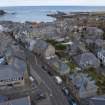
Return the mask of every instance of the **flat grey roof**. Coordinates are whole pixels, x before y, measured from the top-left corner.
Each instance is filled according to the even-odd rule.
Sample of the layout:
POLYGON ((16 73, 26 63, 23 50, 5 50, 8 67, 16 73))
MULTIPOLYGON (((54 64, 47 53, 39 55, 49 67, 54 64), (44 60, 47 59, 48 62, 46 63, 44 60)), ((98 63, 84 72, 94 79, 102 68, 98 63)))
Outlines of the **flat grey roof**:
POLYGON ((105 96, 95 96, 97 97, 93 97, 89 99, 90 103, 92 103, 94 105, 105 105, 105 96))
POLYGON ((31 105, 30 100, 30 98, 29 97, 25 97, 23 98, 17 99, 5 102, 1 103, 0 104, 1 105, 31 105))
POLYGON ((24 75, 22 74, 18 71, 19 70, 14 67, 15 66, 9 65, 0 65, 0 80, 8 80, 12 78, 17 79, 15 78, 20 78, 24 75))

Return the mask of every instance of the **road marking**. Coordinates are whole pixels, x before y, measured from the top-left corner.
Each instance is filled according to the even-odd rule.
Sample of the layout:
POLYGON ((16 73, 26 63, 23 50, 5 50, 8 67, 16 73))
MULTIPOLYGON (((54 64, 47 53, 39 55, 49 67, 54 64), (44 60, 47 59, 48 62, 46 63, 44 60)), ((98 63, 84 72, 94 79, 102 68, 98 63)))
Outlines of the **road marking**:
MULTIPOLYGON (((47 85, 44 80, 42 80, 40 76, 39 77, 38 73, 35 72, 35 69, 34 71, 32 67, 31 66, 31 70, 33 70, 33 71, 35 75, 35 77, 37 77, 38 82, 40 79, 40 84, 42 82, 46 87, 48 90, 50 94, 48 95, 51 96, 52 96, 52 91, 47 85)), ((38 67, 41 69, 39 66, 38 67)), ((32 75, 34 74, 32 74, 30 74, 32 75)), ((33 77, 34 77, 34 76, 33 76, 33 77)))
POLYGON ((99 101, 103 100, 104 102, 105 98, 92 98, 90 99, 97 100, 101 100, 99 101))

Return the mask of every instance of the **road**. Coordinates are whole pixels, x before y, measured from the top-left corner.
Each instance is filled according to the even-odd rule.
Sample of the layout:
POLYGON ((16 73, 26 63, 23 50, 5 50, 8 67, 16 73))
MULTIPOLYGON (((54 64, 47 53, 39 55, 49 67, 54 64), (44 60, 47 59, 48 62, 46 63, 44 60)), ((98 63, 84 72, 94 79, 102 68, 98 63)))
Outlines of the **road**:
MULTIPOLYGON (((47 89, 49 94, 50 100, 51 98, 52 105, 69 105, 69 104, 66 98, 63 94, 63 93, 59 87, 55 82, 53 79, 54 78, 52 78, 42 69, 36 60, 38 60, 34 57, 36 56, 32 54, 33 55, 30 55, 28 59, 29 59, 29 62, 32 69, 35 70, 35 71, 39 76, 41 78, 44 85, 47 89), (35 63, 37 62, 37 64, 35 63)), ((34 77, 34 73, 32 73, 33 75, 34 77)))

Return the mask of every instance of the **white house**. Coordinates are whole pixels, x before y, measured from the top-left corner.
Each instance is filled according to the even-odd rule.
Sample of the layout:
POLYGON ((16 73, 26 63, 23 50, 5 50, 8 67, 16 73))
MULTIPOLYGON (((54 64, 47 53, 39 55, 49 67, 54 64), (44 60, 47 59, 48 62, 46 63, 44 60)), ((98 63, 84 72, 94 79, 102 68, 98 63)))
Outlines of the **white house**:
POLYGON ((97 52, 97 57, 101 60, 103 65, 105 66, 105 50, 103 49, 97 52))

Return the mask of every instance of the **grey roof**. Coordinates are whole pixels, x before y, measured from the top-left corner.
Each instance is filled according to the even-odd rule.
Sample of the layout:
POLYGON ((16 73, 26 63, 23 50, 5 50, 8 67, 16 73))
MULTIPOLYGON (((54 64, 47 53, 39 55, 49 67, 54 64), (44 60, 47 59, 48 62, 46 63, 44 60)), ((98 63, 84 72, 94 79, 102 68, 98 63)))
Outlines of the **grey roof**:
POLYGON ((84 73, 81 73, 77 74, 73 74, 69 76, 70 80, 71 78, 73 82, 79 89, 82 85, 83 81, 87 79, 88 78, 87 75, 83 74, 84 73))
POLYGON ((94 42, 95 41, 91 39, 87 39, 84 41, 88 44, 93 44, 94 42))
POLYGON ((90 32, 99 32, 103 33, 103 30, 99 29, 101 28, 93 27, 87 27, 87 29, 86 30, 90 32))
POLYGON ((20 73, 18 71, 14 66, 6 65, 0 65, 0 80, 9 80, 11 78, 15 78, 13 79, 17 78, 21 78, 23 75, 20 73))
POLYGON ((105 46, 105 40, 100 39, 96 39, 95 44, 98 46, 103 47, 104 44, 105 46))
POLYGON ((49 44, 43 40, 39 39, 40 40, 36 40, 36 43, 34 47, 36 48, 45 49, 47 48, 49 44))
POLYGON ((30 100, 30 98, 26 97, 18 99, 17 99, 5 102, 1 103, 0 104, 1 105, 31 105, 30 100))
POLYGON ((60 75, 64 75, 69 73, 70 71, 70 69, 67 64, 63 63, 63 62, 56 58, 53 58, 49 60, 50 65, 54 67, 56 70, 56 72, 60 73, 60 75))
POLYGON ((11 60, 9 64, 15 67, 18 71, 19 72, 22 74, 24 74, 25 70, 26 72, 27 66, 27 65, 25 61, 20 59, 16 57, 14 57, 13 56, 12 61, 11 60))
POLYGON ((95 56, 95 55, 89 52, 85 53, 75 56, 74 59, 77 64, 81 66, 81 64, 87 64, 85 63, 89 62, 89 64, 94 66, 99 63, 101 63, 99 61, 95 56))
POLYGON ((88 99, 90 103, 90 105, 92 104, 93 105, 105 105, 105 96, 95 96, 97 97, 93 97, 88 99))
POLYGON ((86 74, 80 73, 76 73, 71 75, 70 74, 69 78, 72 79, 72 80, 74 84, 77 88, 86 88, 86 87, 89 83, 92 83, 94 87, 96 82, 93 80, 91 80, 93 79, 86 74), (86 85, 86 84, 87 84, 87 85, 86 85))
POLYGON ((4 52, 6 57, 16 56, 17 57, 21 59, 25 60, 26 57, 24 51, 20 49, 18 45, 10 45, 6 48, 5 52, 4 52))

